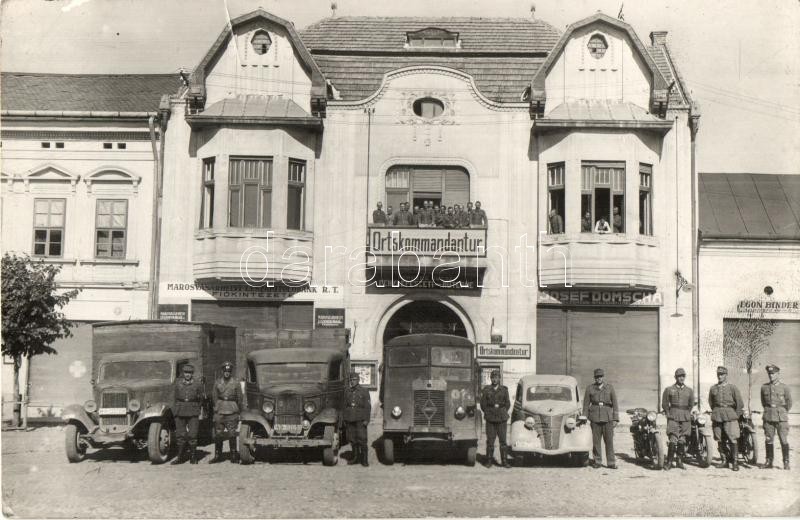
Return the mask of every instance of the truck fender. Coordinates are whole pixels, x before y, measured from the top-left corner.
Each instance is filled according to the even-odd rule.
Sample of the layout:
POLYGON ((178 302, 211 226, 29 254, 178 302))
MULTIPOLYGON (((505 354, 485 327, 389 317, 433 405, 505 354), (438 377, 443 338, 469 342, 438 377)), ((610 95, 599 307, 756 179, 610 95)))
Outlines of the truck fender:
POLYGON ((61 418, 68 424, 73 423, 77 425, 86 433, 93 431, 97 424, 91 419, 81 405, 74 404, 63 408, 61 418))
POLYGON ((266 433, 267 437, 271 437, 273 432, 272 428, 264 417, 260 413, 247 410, 240 413, 240 421, 243 423, 257 424, 261 426, 266 433))
POLYGON ((312 427, 316 424, 324 423, 325 424, 337 424, 339 421, 339 412, 334 408, 326 408, 322 410, 317 414, 311 422, 312 427))
POLYGON ((132 430, 158 419, 171 417, 171 409, 166 403, 157 403, 155 404, 151 404, 140 413, 132 428, 132 430))

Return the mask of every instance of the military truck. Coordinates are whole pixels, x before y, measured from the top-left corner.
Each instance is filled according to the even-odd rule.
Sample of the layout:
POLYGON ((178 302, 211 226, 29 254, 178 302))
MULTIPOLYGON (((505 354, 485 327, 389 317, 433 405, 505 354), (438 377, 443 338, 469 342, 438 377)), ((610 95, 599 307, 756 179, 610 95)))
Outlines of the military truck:
MULTIPOLYGON (((194 378, 203 383, 209 398, 222 361, 237 359, 237 328, 205 323, 170 321, 125 321, 93 324, 92 345, 92 375, 93 399, 66 407, 61 414, 66 424, 65 448, 68 460, 73 463, 83 461, 89 448, 124 447, 135 453, 145 449, 151 462, 157 464, 166 462, 172 454, 175 430, 172 412, 174 400, 174 384, 186 363, 195 366, 194 378)), ((201 436, 210 434, 210 413, 205 413, 205 420, 201 420, 201 436)), ((207 401, 204 411, 211 405, 207 401)))

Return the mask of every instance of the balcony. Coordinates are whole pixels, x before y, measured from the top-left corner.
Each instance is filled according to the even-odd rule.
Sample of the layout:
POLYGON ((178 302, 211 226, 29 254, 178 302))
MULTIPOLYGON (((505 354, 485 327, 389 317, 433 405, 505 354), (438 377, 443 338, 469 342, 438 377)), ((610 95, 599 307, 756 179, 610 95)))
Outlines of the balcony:
POLYGON ((313 233, 304 231, 275 231, 263 229, 229 229, 220 230, 214 229, 196 231, 195 235, 193 261, 193 275, 196 280, 211 281, 247 282, 258 283, 264 281, 288 281, 295 282, 310 281, 313 261, 313 233))
POLYGON ((660 265, 663 259, 663 250, 656 238, 648 236, 632 236, 621 234, 574 233, 570 234, 542 235, 539 244, 539 273, 540 283, 544 286, 584 285, 591 286, 657 287, 660 276, 660 265))

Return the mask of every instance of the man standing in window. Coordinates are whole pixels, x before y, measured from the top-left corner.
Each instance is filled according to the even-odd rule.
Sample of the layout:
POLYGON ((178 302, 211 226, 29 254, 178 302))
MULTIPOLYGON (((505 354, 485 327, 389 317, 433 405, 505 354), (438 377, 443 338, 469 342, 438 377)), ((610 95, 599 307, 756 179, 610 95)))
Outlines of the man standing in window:
POLYGON ((371 414, 371 403, 369 391, 359 385, 360 375, 355 372, 351 372, 348 379, 349 387, 345 390, 344 401, 343 421, 345 422, 347 438, 351 443, 353 454, 349 464, 360 464, 365 467, 369 467, 368 456, 368 435, 367 428, 371 414))
POLYGON ((618 207, 613 207, 613 229, 614 233, 623 233, 624 229, 623 228, 622 216, 620 215, 620 211, 618 207))
POLYGON ((584 216, 581 221, 581 232, 592 232, 591 214, 590 212, 586 212, 584 216))
POLYGON ((594 378, 595 382, 586 388, 583 405, 583 415, 587 417, 591 424, 593 443, 593 458, 592 465, 595 469, 600 467, 601 453, 601 440, 605 443, 606 461, 608 469, 616 469, 613 439, 615 426, 619 423, 619 414, 617 398, 613 386, 604 382, 604 370, 599 368, 594 370, 594 378))
POLYGON ((500 371, 496 369, 490 373, 491 384, 484 387, 481 394, 480 404, 486 423, 486 434, 487 438, 485 467, 491 468, 494 462, 494 447, 495 437, 499 438, 501 461, 503 467, 510 468, 511 464, 507 457, 506 433, 509 416, 508 411, 511 405, 507 387, 500 384, 500 371))
POLYGON ((564 228, 563 221, 562 217, 557 213, 555 209, 550 209, 549 220, 550 234, 560 234, 564 232, 564 228))
POLYGON ((377 202, 377 206, 376 210, 374 210, 372 214, 373 224, 379 224, 386 225, 387 221, 387 217, 386 213, 382 209, 382 202, 377 202))
POLYGON ((717 442, 722 464, 719 468, 725 468, 730 465, 733 471, 738 471, 738 440, 740 436, 739 417, 743 412, 744 405, 739 388, 727 382, 727 368, 721 365, 717 369, 718 384, 712 386, 709 393, 709 404, 712 409, 711 417, 714 437, 717 442))
POLYGON ((601 216, 595 225, 594 232, 601 234, 605 234, 610 232, 610 227, 607 221, 601 216))

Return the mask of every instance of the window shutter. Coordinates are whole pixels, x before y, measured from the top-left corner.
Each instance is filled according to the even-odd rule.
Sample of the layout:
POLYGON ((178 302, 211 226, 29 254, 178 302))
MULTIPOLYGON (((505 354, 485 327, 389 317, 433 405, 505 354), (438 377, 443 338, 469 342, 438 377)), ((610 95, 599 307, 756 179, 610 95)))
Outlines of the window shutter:
POLYGON ((442 172, 438 170, 416 170, 413 174, 413 187, 415 193, 421 192, 432 193, 441 193, 442 189, 442 172))
POLYGON ((313 304, 309 303, 285 303, 281 305, 281 328, 295 330, 309 330, 313 329, 313 304))
POLYGON ((443 200, 448 207, 456 204, 465 205, 469 200, 469 177, 466 171, 460 170, 447 170, 445 173, 445 191, 443 200))

